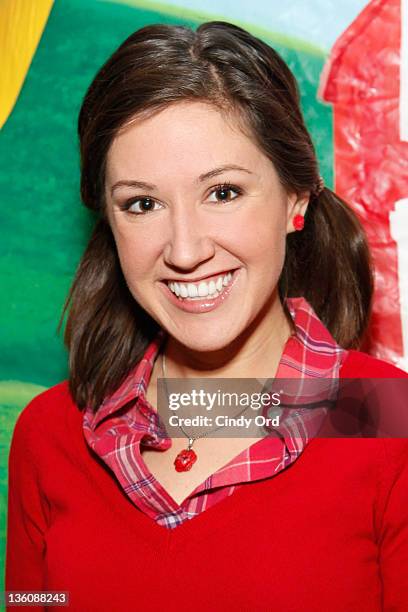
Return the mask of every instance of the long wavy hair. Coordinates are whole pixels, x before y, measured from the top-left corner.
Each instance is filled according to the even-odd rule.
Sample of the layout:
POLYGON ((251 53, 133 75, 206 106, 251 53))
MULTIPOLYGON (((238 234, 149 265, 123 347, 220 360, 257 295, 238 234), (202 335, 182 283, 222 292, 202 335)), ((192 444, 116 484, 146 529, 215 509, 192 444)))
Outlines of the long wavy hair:
POLYGON ((276 51, 261 40, 235 25, 216 21, 203 24, 195 31, 183 26, 153 25, 138 30, 125 40, 97 73, 86 94, 80 111, 78 125, 81 159, 81 194, 84 205, 97 213, 98 218, 65 302, 58 331, 68 310, 64 339, 69 352, 70 391, 79 409, 89 405, 96 411, 104 398, 111 395, 141 358, 147 346, 159 329, 157 324, 138 304, 130 293, 121 270, 114 239, 107 219, 104 192, 106 157, 112 141, 120 128, 136 117, 149 116, 178 101, 206 101, 224 112, 229 109, 242 119, 242 123, 274 166, 284 187, 299 194, 311 192, 304 231, 288 234, 286 256, 279 284, 280 297, 304 296, 339 344, 346 348, 357 348, 367 325, 371 304, 373 284, 369 253, 365 236, 357 217, 346 203, 328 188, 319 189, 320 179, 316 153, 301 112, 298 86, 291 71, 276 51))

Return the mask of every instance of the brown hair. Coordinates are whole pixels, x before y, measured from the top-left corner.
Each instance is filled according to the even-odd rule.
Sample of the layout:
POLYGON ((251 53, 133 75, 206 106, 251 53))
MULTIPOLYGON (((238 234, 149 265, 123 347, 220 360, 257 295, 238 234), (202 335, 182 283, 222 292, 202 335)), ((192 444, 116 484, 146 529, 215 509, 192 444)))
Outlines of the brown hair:
POLYGON ((58 330, 69 307, 64 339, 69 351, 70 391, 78 406, 91 405, 95 411, 105 397, 113 393, 142 356, 147 345, 158 331, 158 325, 136 302, 128 289, 121 270, 113 237, 107 219, 104 195, 105 165, 108 150, 118 130, 135 117, 154 113, 177 101, 207 101, 222 110, 228 108, 238 112, 258 145, 273 163, 284 187, 297 193, 311 192, 304 231, 288 234, 286 258, 279 284, 280 297, 304 295, 339 344, 346 348, 357 347, 367 324, 372 296, 372 277, 367 243, 358 219, 345 202, 326 187, 319 193, 320 178, 315 151, 300 110, 300 99, 296 80, 283 60, 271 47, 239 27, 223 22, 203 23, 196 31, 182 26, 154 25, 137 30, 118 48, 96 75, 85 96, 79 116, 78 128, 81 154, 81 194, 85 206, 97 212, 99 216, 64 306, 58 330))

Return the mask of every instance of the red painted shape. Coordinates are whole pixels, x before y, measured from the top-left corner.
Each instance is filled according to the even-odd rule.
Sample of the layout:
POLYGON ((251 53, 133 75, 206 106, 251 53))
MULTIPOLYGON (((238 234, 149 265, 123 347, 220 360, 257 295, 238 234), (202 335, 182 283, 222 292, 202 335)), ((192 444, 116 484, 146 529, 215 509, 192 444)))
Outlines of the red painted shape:
POLYGON ((397 246, 391 236, 389 216, 397 200, 408 197, 408 175, 405 161, 408 157, 408 143, 400 141, 399 128, 399 102, 401 19, 401 0, 372 0, 333 46, 331 55, 322 73, 319 94, 324 100, 333 103, 334 112, 335 190, 343 198, 350 203, 359 216, 366 231, 374 261, 376 282, 372 320, 365 348, 378 357, 396 362, 403 352, 398 275, 397 246))

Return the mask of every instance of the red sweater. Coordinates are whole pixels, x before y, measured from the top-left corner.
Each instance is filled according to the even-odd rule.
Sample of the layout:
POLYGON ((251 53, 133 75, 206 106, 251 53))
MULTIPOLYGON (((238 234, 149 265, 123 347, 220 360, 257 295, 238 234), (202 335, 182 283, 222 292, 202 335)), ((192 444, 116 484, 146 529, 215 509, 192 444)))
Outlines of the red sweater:
MULTIPOLYGON (((242 486, 229 497, 172 531, 158 525, 131 503, 107 467, 90 450, 83 437, 82 412, 72 403, 66 381, 37 396, 21 413, 13 433, 9 469, 9 507, 6 576, 6 590, 69 590, 71 612, 120 612, 128 610, 278 610, 284 612, 375 612, 408 611, 408 439, 313 439, 294 464, 273 477, 242 486)), ((392 366, 351 350, 341 372, 342 377, 393 377, 405 375, 392 366)))

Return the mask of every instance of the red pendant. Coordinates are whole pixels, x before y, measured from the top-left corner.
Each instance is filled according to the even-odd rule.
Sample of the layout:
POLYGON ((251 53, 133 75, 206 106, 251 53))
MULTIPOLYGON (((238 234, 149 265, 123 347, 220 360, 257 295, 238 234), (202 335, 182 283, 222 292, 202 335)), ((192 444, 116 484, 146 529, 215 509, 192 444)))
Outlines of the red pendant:
POLYGON ((178 453, 174 462, 175 468, 177 472, 182 472, 190 470, 193 465, 197 460, 197 456, 193 449, 184 449, 178 453))

